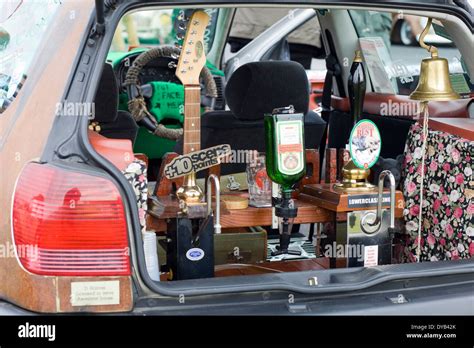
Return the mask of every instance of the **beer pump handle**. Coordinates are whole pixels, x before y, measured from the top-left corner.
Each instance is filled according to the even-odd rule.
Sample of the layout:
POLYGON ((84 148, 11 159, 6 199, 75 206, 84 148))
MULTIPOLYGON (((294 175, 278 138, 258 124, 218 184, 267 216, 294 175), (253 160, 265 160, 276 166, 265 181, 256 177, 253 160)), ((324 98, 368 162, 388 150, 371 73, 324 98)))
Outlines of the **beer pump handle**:
POLYGON ((352 120, 354 125, 361 119, 366 90, 366 82, 364 64, 362 58, 362 54, 360 50, 357 50, 351 67, 348 82, 348 93, 349 97, 350 109, 352 120))

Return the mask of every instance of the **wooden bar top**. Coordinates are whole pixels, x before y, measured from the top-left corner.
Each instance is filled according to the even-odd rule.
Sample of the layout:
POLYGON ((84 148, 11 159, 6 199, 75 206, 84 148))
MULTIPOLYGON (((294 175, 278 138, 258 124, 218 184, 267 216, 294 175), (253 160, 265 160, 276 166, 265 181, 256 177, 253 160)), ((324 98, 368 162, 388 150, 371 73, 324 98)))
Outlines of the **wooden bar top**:
MULTIPOLYGON (((307 202, 312 204, 338 213, 352 211, 376 209, 377 205, 376 203, 366 203, 378 196, 378 190, 348 193, 342 192, 334 189, 334 183, 330 184, 317 184, 305 185, 299 197, 301 201, 307 202)), ((397 190, 395 196, 395 215, 397 218, 403 216, 404 201, 402 192, 397 190)), ((388 208, 391 204, 384 202, 382 206, 384 208, 388 208)), ((389 189, 384 189, 384 195, 389 194, 389 189)))
POLYGON ((474 118, 429 118, 429 126, 432 130, 441 131, 461 137, 469 140, 474 141, 474 118))
MULTIPOLYGON (((243 209, 230 210, 226 209, 225 204, 221 204, 221 210, 220 221, 222 228, 233 228, 257 226, 268 226, 272 224, 272 208, 268 207, 262 208, 250 207, 243 209)), ((147 219, 147 227, 158 232, 167 230, 165 220, 176 217, 179 210, 177 199, 170 195, 157 197, 162 205, 162 210, 159 215, 154 214, 155 216, 148 214, 147 219)), ((331 221, 334 217, 334 213, 326 209, 320 207, 310 202, 295 200, 296 205, 298 208, 298 215, 295 219, 294 223, 300 224, 305 223, 310 223, 331 221)), ((238 195, 249 196, 245 192, 238 195)))
MULTIPOLYGON (((268 226, 272 224, 272 208, 258 208, 249 206, 248 208, 236 210, 228 210, 224 208, 221 211, 221 224, 223 228, 228 228, 258 226, 268 226)), ((295 203, 298 208, 298 214, 293 223, 299 224, 320 222, 331 221, 334 217, 333 212, 315 205, 310 202, 306 202, 296 199, 295 198, 295 203)))
POLYGON ((329 269, 329 259, 324 257, 321 258, 299 260, 293 260, 269 262, 265 262, 257 264, 231 264, 219 265, 215 267, 215 277, 250 275, 256 275, 270 273, 293 272, 329 269))
MULTIPOLYGON (((291 260, 270 262, 266 262, 255 264, 227 264, 215 266, 215 277, 241 276, 244 275, 258 275, 272 273, 309 271, 329 269, 329 259, 325 257, 320 258, 297 260, 291 260)), ((168 281, 168 273, 163 273, 159 276, 161 281, 168 281)))

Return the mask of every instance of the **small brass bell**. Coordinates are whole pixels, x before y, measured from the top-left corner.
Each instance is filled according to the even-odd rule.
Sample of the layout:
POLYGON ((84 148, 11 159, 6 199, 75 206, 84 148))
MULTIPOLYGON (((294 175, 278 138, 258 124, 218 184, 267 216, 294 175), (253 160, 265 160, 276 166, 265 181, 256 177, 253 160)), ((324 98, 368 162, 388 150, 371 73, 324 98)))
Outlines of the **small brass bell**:
POLYGON ((419 81, 417 87, 410 95, 410 99, 417 100, 424 102, 433 101, 446 101, 458 99, 460 98, 459 94, 454 91, 451 84, 449 73, 449 67, 447 59, 438 57, 438 52, 437 48, 433 46, 429 46, 424 43, 424 39, 431 25, 432 20, 430 17, 427 24, 420 37, 420 46, 426 49, 431 53, 431 57, 423 59, 421 63, 419 81))

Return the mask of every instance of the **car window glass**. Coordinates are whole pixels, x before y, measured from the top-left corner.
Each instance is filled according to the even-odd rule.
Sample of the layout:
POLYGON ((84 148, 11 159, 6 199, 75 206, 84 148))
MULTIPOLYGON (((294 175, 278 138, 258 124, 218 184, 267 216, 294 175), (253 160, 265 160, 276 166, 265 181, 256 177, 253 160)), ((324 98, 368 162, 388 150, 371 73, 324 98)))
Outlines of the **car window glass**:
MULTIPOLYGON (((288 15, 291 16, 292 10, 276 8, 240 8, 236 10, 229 36, 244 39, 253 39, 266 30, 279 20, 288 15)), ((316 16, 291 33, 288 37, 288 41, 293 44, 302 44, 321 47, 321 31, 318 19, 316 16)))
MULTIPOLYGON (((408 95, 417 87, 420 70, 420 63, 423 58, 429 57, 428 51, 419 46, 418 39, 427 22, 427 18, 418 16, 388 13, 375 11, 349 10, 350 14, 356 30, 372 84, 375 92, 408 95)), ((434 45, 438 48, 440 57, 448 59, 451 80, 454 87, 459 94, 467 94, 474 89, 466 69, 460 52, 445 33, 442 37, 442 24, 435 21, 437 30, 432 27, 425 39, 425 43, 434 45)))
POLYGON ((60 4, 60 0, 28 1, 12 1, 0 1, 0 113, 4 112, 14 99, 27 78, 28 72, 32 65, 33 59, 42 40, 48 26, 51 22, 60 4))
MULTIPOLYGON (((321 37, 321 28, 316 13, 314 17, 300 25, 287 35, 282 41, 276 42, 274 46, 262 56, 261 60, 290 60, 298 62, 303 65, 305 69, 320 72, 325 72, 325 64, 324 60, 325 54, 321 37)), ((301 9, 271 8, 238 8, 235 13, 230 30, 226 47, 224 53, 223 61, 226 62, 231 58, 250 42, 264 33, 278 32, 278 26, 284 26, 289 18, 293 19, 295 15, 295 11, 301 11, 301 9), (285 18, 287 19, 282 22, 280 21, 285 18)))
MULTIPOLYGON (((111 51, 128 51, 136 47, 141 46, 150 47, 160 45, 173 45, 179 41, 186 30, 186 20, 191 14, 195 10, 169 9, 163 10, 147 10, 134 12, 124 16, 120 22, 114 37, 111 51)), ((204 10, 210 15, 210 21, 205 33, 205 38, 204 40, 207 53, 211 48, 213 43, 217 25, 217 21, 219 12, 217 8, 204 10)))

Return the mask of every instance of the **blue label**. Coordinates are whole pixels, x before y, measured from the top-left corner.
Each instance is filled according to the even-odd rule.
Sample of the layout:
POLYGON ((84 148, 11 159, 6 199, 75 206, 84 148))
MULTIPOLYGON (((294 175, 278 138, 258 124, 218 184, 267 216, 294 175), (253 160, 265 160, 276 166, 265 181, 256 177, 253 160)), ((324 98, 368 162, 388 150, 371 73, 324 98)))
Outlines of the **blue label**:
POLYGON ((203 250, 199 248, 192 248, 187 251, 186 256, 190 261, 197 261, 201 260, 204 256, 205 254, 203 250))

